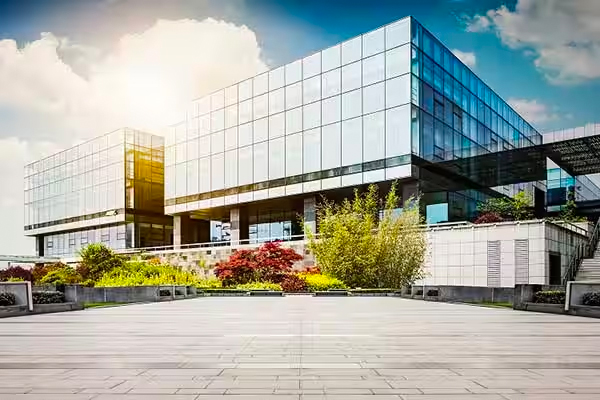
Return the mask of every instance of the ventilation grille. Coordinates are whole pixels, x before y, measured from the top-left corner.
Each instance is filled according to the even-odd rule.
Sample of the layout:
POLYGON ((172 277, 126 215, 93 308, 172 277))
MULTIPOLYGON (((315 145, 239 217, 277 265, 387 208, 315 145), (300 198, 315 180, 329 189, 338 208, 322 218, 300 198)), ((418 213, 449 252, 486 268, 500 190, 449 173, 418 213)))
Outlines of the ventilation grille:
POLYGON ((515 247, 515 284, 529 284, 529 239, 517 239, 514 241, 515 247))
POLYGON ((501 248, 501 241, 487 241, 487 281, 488 287, 499 287, 501 282, 500 279, 500 270, 501 248))

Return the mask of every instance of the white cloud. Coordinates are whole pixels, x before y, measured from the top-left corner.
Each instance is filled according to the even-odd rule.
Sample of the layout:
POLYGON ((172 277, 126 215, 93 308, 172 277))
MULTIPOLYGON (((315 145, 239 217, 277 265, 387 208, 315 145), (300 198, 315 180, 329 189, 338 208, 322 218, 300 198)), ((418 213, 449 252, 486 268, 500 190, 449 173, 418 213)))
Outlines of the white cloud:
POLYGON ((467 31, 475 32, 494 31, 508 47, 521 49, 533 58, 534 65, 541 70, 549 81, 556 84, 571 84, 600 78, 600 0, 518 0, 514 11, 504 5, 468 19, 467 31))
POLYGON ((451 51, 453 52, 456 57, 466 65, 471 68, 474 68, 476 64, 476 57, 475 53, 471 52, 466 52, 456 49, 452 49, 451 51))
POLYGON ((130 126, 159 133, 162 127, 182 119, 187 106, 192 99, 260 72, 267 68, 254 32, 246 27, 211 19, 201 21, 189 20, 173 21, 159 20, 147 30, 122 37, 109 52, 103 54, 100 50, 48 33, 42 33, 40 38, 21 47, 13 39, 0 40, 0 169, 4 172, 0 177, 0 187, 6 188, 1 197, 0 220, 4 237, 0 236, 0 253, 22 251, 27 240, 21 238, 23 231, 23 208, 22 175, 25 162, 89 137, 93 137, 123 126, 130 126), (46 145, 49 140, 56 148, 46 145))
POLYGON ((510 98, 506 101, 527 121, 533 124, 542 124, 560 119, 560 116, 545 104, 541 103, 534 99, 534 100, 515 98, 510 98))

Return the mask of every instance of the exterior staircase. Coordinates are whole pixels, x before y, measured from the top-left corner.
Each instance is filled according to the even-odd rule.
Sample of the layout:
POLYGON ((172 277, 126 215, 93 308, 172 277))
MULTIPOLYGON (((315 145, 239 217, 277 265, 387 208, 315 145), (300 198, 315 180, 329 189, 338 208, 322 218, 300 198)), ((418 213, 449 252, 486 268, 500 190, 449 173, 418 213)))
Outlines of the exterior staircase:
POLYGON ((577 272, 575 278, 576 281, 600 281, 600 249, 596 248, 593 255, 593 258, 584 258, 582 261, 578 271, 577 272))
POLYGON ((562 283, 565 287, 568 281, 600 281, 600 250, 598 247, 600 239, 600 217, 595 225, 588 241, 576 247, 572 256, 568 267, 563 277, 562 283))

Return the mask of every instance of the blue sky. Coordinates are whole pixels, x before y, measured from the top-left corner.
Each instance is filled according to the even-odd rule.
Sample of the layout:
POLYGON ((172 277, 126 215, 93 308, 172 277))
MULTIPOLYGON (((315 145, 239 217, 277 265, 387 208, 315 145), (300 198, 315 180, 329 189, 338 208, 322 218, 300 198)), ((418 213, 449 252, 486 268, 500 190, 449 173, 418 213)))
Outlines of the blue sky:
POLYGON ((355 0, 313 1, 288 0, 284 1, 254 0, 241 1, 143 0, 19 0, 15 1, 3 0, 0 4, 0 38, 12 39, 21 44, 38 39, 41 32, 47 32, 108 51, 123 34, 138 32, 148 28, 158 19, 178 19, 187 18, 200 20, 209 17, 246 25, 255 32, 265 60, 270 67, 294 60, 312 52, 408 15, 413 15, 449 48, 474 53, 476 59, 475 72, 505 99, 517 99, 542 105, 543 109, 534 110, 530 121, 541 130, 579 126, 599 120, 600 107, 596 100, 596 94, 600 88, 600 79, 586 79, 580 82, 565 84, 551 83, 534 63, 534 58, 528 48, 511 48, 504 44, 495 31, 469 32, 467 19, 504 6, 510 11, 515 11, 516 1, 478 0, 373 0, 368 2, 355 0))

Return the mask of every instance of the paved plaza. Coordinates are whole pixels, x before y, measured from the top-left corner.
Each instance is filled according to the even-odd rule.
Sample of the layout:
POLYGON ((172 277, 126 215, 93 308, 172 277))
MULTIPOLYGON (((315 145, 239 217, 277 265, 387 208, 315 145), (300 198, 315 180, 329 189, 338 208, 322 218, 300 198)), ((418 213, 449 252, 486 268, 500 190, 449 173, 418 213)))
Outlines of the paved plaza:
POLYGON ((78 312, 0 319, 0 400, 12 399, 101 400, 133 399, 202 400, 212 399, 301 400, 333 399, 346 400, 460 400, 464 399, 507 400, 569 400, 600 399, 600 320, 461 305, 382 297, 320 298, 295 296, 280 298, 217 297, 87 310, 78 312))

